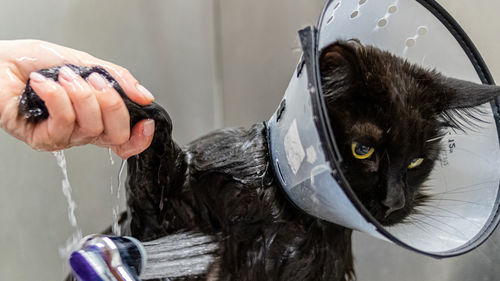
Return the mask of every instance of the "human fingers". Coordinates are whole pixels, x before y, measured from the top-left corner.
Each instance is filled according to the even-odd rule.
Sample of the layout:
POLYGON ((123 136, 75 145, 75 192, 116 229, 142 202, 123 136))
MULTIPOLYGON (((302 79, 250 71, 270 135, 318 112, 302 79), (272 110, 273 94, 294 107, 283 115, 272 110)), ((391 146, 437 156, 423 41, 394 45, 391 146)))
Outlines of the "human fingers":
POLYGON ((118 82, 124 91, 127 96, 133 101, 141 105, 146 105, 150 104, 154 101, 154 97, 149 90, 140 84, 130 72, 129 70, 125 68, 106 61, 98 60, 97 64, 101 66, 112 75, 114 79, 118 82))
POLYGON ((75 73, 68 67, 65 66, 60 69, 58 81, 66 91, 74 108, 76 121, 76 127, 74 130, 70 141, 71 145, 83 145, 94 141, 103 133, 104 127, 102 120, 100 107, 96 97, 96 90, 88 84, 85 80, 75 73))
POLYGON ((87 79, 92 87, 97 90, 96 96, 100 107, 103 125, 103 133, 96 142, 97 145, 108 146, 120 145, 128 141, 130 136, 130 117, 127 109, 121 97, 106 79, 97 73, 92 73, 87 79))
POLYGON ((69 146, 69 141, 74 127, 75 115, 71 102, 63 87, 54 81, 45 77, 37 72, 33 72, 30 76, 30 86, 40 97, 44 101, 49 113, 49 118, 34 127, 29 143, 35 148, 47 150, 57 150, 65 148, 69 146))
POLYGON ((113 151, 119 156, 124 159, 126 159, 134 155, 136 155, 144 151, 151 143, 153 139, 155 127, 153 119, 147 119, 139 121, 132 130, 130 139, 125 143, 119 146, 113 147, 113 151))
POLYGON ((7 47, 5 54, 8 54, 10 62, 16 66, 17 70, 15 74, 22 80, 26 80, 27 76, 31 72, 60 65, 71 64, 91 67, 96 66, 100 66, 110 73, 123 89, 126 95, 133 101, 141 105, 146 105, 152 103, 154 98, 150 92, 144 86, 140 85, 133 75, 125 68, 110 62, 99 59, 87 53, 41 40, 15 40, 13 41, 1 41, 1 46, 6 45, 7 47))

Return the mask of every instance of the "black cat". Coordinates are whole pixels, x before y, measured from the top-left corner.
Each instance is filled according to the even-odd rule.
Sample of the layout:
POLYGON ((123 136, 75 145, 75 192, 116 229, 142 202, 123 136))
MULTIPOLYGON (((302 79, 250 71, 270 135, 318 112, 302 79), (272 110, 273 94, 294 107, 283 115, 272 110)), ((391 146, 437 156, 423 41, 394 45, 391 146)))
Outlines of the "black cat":
MULTIPOLYGON (((128 173, 127 190, 128 215, 124 223, 132 235, 144 242, 183 230, 191 230, 209 234, 220 233, 222 238, 218 261, 202 276, 188 276, 182 280, 347 280, 354 279, 353 261, 351 249, 351 230, 308 215, 297 209, 289 202, 279 184, 270 165, 265 123, 254 124, 250 129, 222 129, 203 137, 181 148, 171 139, 172 123, 167 113, 157 104, 142 107, 129 100, 115 80, 100 67, 91 68, 68 65, 78 74, 85 78, 93 72, 98 72, 110 81, 123 98, 130 112, 132 125, 144 118, 156 119, 156 129, 153 143, 145 152, 128 159, 128 173)), ((426 198, 420 187, 429 174, 440 151, 439 138, 445 128, 456 125, 449 110, 461 111, 486 102, 500 93, 497 87, 479 85, 445 77, 435 72, 422 69, 390 54, 352 41, 334 43, 321 54, 320 61, 323 88, 331 120, 344 161, 343 171, 360 199, 382 224, 389 225, 404 221, 426 198)), ((33 122, 47 119, 48 113, 43 103, 30 88, 28 82, 20 104, 20 113, 33 122)), ((59 68, 40 70, 43 75, 57 80, 59 68)))
POLYGON ((402 222, 411 212, 418 212, 418 206, 424 203, 428 197, 421 186, 428 177, 441 151, 440 141, 448 127, 460 130, 469 125, 474 126, 467 118, 480 121, 483 112, 472 107, 488 102, 500 94, 500 88, 496 86, 478 84, 446 77, 436 72, 423 69, 391 54, 370 46, 363 46, 356 39, 331 45, 322 52, 320 59, 322 83, 330 119, 340 151, 344 160, 342 170, 360 200, 384 226, 402 222))

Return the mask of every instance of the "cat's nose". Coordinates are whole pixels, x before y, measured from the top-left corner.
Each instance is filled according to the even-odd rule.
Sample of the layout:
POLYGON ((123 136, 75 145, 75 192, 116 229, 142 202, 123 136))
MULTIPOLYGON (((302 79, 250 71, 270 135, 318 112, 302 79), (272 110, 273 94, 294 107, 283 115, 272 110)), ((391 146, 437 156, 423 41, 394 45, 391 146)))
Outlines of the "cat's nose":
POLYGON ((389 181, 387 187, 387 194, 386 198, 382 201, 382 204, 388 208, 385 215, 387 217, 393 212, 401 209, 405 206, 405 202, 404 185, 402 182, 389 181))

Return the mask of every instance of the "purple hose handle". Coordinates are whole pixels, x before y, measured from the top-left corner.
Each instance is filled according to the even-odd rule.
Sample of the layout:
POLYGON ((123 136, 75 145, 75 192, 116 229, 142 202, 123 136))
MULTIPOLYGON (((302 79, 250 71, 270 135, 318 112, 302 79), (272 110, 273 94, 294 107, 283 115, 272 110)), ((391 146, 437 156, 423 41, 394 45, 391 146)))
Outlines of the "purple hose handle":
POLYGON ((142 270, 145 266, 146 256, 144 248, 139 241, 131 237, 119 237, 92 235, 84 238, 79 249, 71 254, 69 262, 74 275, 79 281, 140 281, 139 276, 142 270))

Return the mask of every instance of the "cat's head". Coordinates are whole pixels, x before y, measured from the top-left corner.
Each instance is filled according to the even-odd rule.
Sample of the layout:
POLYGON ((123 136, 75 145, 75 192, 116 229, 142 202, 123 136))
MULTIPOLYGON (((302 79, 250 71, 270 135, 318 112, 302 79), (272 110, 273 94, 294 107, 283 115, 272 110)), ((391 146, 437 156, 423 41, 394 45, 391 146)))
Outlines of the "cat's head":
POLYGON ((441 149, 440 140, 446 127, 456 125, 451 116, 473 107, 487 102, 500 94, 499 88, 495 86, 481 85, 446 77, 436 72, 423 69, 389 53, 370 46, 364 46, 355 40, 337 42, 325 49, 320 56, 320 64, 323 92, 325 96, 331 124, 343 159, 342 170, 358 197, 371 213, 384 225, 390 225, 400 222, 427 199, 422 186, 433 168, 441 149))

